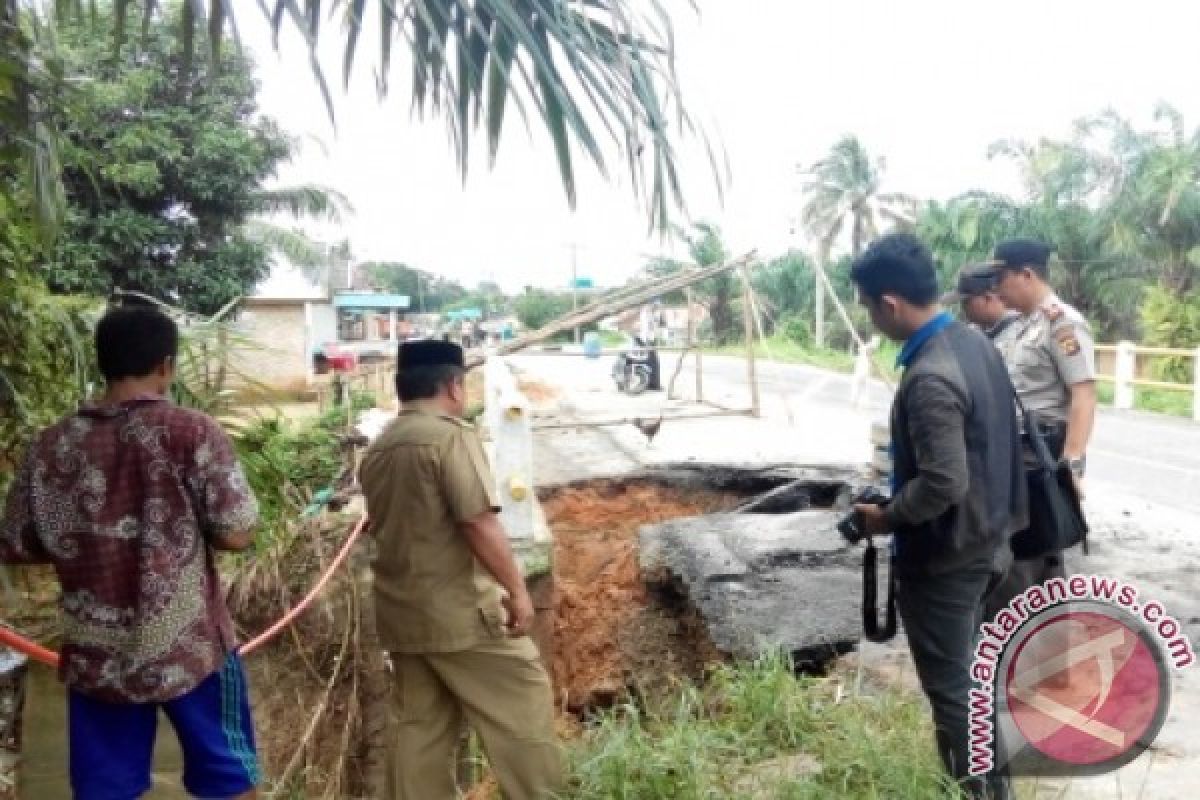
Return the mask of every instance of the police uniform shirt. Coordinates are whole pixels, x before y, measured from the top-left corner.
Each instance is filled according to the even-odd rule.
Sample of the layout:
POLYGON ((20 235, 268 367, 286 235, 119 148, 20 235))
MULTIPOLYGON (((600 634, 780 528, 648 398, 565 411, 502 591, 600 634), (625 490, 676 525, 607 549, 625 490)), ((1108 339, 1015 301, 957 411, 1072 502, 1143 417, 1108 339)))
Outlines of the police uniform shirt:
POLYGON ((459 419, 417 411, 404 411, 376 440, 365 454, 360 473, 376 548, 373 571, 378 632, 384 649, 398 653, 449 652, 467 649, 503 633, 505 614, 501 601, 503 590, 474 556, 459 525, 487 511, 499 511, 492 475, 474 426, 459 419))
POLYGON ((1070 402, 1069 386, 1095 380, 1096 375, 1093 339, 1086 319, 1077 311, 1051 294, 1039 308, 1017 320, 996 341, 1008 366, 1015 388, 1027 409, 1048 422, 1065 424, 1070 402))
POLYGON ((982 332, 1003 351, 1011 342, 1014 338, 1014 334, 1021 315, 1014 311, 1009 311, 993 326, 982 332))

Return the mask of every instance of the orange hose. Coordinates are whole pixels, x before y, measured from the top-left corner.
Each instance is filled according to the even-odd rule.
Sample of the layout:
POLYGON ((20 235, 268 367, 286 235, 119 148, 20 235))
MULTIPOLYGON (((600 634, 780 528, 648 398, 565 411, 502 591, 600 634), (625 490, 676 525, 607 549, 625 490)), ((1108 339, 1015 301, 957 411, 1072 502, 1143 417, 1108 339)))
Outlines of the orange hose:
MULTIPOLYGON (((265 631, 238 648, 239 654, 245 655, 260 647, 283 630, 308 608, 328 583, 336 571, 348 556, 357 540, 366 529, 369 518, 364 514, 359 520, 341 548, 317 582, 301 601, 265 631)), ((60 658, 59 654, 31 641, 9 628, 0 624, 0 643, 8 646, 26 655, 55 669, 59 666, 60 658)))
POLYGON ((364 513, 342 547, 318 581, 302 600, 279 620, 266 630, 250 641, 242 645, 238 650, 239 654, 245 655, 255 650, 278 634, 308 608, 330 580, 335 572, 345 560, 359 537, 366 529, 369 519, 364 513))
POLYGON ((60 660, 59 655, 21 636, 14 631, 4 626, 0 626, 0 643, 25 654, 37 661, 41 662, 53 668, 57 668, 60 660))

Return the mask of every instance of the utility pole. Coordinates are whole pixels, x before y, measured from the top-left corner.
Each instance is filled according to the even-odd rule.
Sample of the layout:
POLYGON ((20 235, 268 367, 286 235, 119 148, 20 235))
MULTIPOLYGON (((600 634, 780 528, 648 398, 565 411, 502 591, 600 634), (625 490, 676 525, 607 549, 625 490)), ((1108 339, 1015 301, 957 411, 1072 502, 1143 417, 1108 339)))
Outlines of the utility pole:
POLYGON ((815 309, 814 344, 819 350, 825 346, 825 289, 823 276, 827 274, 828 261, 830 249, 828 243, 822 243, 819 249, 816 267, 818 274, 814 275, 815 309))

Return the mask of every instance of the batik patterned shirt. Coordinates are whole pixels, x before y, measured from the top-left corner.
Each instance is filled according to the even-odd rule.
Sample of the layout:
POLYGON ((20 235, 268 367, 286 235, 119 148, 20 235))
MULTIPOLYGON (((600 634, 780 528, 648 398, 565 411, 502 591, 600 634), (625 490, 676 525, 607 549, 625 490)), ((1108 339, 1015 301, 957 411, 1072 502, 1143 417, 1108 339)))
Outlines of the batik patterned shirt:
POLYGON ((11 488, 0 528, 0 561, 12 563, 51 563, 60 581, 64 632, 60 675, 69 688, 110 702, 162 702, 188 692, 219 667, 235 644, 232 624, 219 584, 211 544, 213 537, 249 531, 257 524, 257 506, 228 436, 210 416, 175 406, 159 396, 143 396, 118 405, 84 407, 40 434, 33 442, 11 488))

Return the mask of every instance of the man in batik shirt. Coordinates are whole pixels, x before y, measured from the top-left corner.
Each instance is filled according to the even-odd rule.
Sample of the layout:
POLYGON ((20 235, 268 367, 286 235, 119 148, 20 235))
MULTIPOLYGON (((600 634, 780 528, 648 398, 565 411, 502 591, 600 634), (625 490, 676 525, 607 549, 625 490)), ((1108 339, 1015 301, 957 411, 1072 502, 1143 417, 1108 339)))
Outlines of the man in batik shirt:
POLYGON ((241 550, 251 546, 258 510, 228 437, 210 416, 175 406, 165 398, 174 376, 179 331, 169 317, 149 307, 127 307, 109 311, 97 325, 97 361, 106 382, 106 393, 36 436, 10 490, 0 530, 0 563, 52 563, 60 581, 64 635, 60 673, 68 692, 70 770, 74 796, 80 800, 135 799, 149 789, 157 713, 163 709, 177 732, 184 756, 184 785, 193 796, 208 798, 253 798, 258 769, 245 680, 214 563, 214 550, 241 550))

